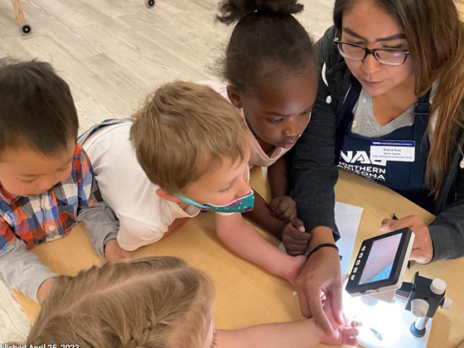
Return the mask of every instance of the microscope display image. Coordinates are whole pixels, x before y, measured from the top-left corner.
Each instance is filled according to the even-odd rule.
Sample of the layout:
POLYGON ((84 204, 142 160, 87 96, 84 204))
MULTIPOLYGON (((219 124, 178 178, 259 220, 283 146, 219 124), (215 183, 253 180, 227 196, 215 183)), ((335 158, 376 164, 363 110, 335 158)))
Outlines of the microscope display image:
POLYGON ((380 281, 389 279, 395 258, 402 236, 400 233, 387 238, 381 239, 374 242, 371 249, 364 269, 359 282, 359 285, 380 281))

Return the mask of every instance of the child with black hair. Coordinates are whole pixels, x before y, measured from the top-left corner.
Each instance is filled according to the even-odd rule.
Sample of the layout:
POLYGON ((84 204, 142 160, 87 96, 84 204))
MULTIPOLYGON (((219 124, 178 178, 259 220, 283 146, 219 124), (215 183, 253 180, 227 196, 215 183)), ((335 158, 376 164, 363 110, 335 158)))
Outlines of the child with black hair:
MULTIPOLYGON (((302 25, 293 16, 303 10, 303 5, 296 0, 223 0, 220 4, 220 15, 216 18, 221 22, 227 24, 237 23, 232 33, 221 68, 222 76, 227 82, 227 86, 210 82, 210 86, 230 100, 242 116, 247 126, 251 151, 250 165, 267 166, 272 198, 269 206, 260 195, 256 195, 254 211, 246 214, 256 223, 282 240, 288 253, 292 255, 300 255, 302 249, 310 251, 311 255, 295 284, 302 314, 306 317, 313 316, 324 331, 330 334, 334 332, 320 300, 320 292, 325 294, 333 315, 340 324, 342 320, 342 282, 340 262, 335 243, 339 232, 328 229, 318 214, 308 214, 297 216, 297 209, 302 210, 307 207, 297 207, 295 201, 289 197, 289 176, 287 172, 288 152, 303 133, 307 134, 321 122, 320 118, 310 120, 312 109, 319 107, 315 103, 318 90, 319 62, 319 52, 302 25)), ((324 181, 324 177, 318 177, 321 168, 313 168, 313 186, 317 194, 319 180, 324 181)), ((326 138, 316 148, 331 148, 332 139, 326 138)), ((322 168, 333 165, 333 161, 319 164, 322 168)), ((302 166, 292 164, 293 174, 302 166)), ((308 156, 315 150, 306 146, 308 156)))
POLYGON ((116 236, 120 225, 110 207, 102 200, 94 178, 89 159, 80 145, 76 145, 78 126, 78 116, 69 87, 65 81, 57 75, 48 63, 33 61, 20 63, 2 58, 0 62, 0 280, 13 289, 17 289, 40 304, 49 292, 56 275, 39 261, 37 256, 28 250, 41 243, 65 237, 79 221, 85 221, 90 240, 100 255, 115 259, 116 236))
POLYGON ((296 205, 288 193, 287 153, 294 145, 308 125, 317 91, 318 61, 318 53, 309 35, 293 15, 302 11, 304 7, 295 0, 224 0, 220 5, 220 14, 216 18, 221 22, 227 24, 238 22, 232 33, 221 68, 221 75, 228 82, 227 86, 212 82, 204 82, 226 98, 234 105, 242 116, 247 126, 251 152, 250 165, 269 167, 268 172, 272 198, 269 206, 260 195, 256 195, 254 211, 247 213, 248 217, 280 239, 284 230, 291 230, 299 239, 292 238, 291 243, 303 243, 307 245, 311 235, 305 232, 303 224, 297 217, 296 205))

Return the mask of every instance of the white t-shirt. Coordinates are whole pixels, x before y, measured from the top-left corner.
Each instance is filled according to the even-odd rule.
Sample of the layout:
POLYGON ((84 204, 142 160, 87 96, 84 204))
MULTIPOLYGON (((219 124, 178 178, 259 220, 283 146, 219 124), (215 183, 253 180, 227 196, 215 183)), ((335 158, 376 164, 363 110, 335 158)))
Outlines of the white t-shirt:
POLYGON ((185 211, 177 204, 163 199, 155 193, 159 186, 150 182, 137 160, 129 139, 130 128, 133 122, 125 122, 117 125, 108 126, 89 138, 83 146, 89 157, 102 195, 115 212, 120 222, 120 228, 117 239, 120 246, 125 250, 132 251, 149 244, 159 241, 172 223, 179 218, 188 218, 195 217, 201 210, 190 204, 185 211))

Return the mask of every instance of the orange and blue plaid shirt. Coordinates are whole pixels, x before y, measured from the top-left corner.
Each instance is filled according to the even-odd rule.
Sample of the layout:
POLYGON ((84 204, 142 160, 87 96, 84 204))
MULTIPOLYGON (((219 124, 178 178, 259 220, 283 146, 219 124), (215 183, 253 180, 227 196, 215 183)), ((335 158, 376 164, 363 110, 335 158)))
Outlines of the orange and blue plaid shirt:
POLYGON ((17 238, 24 241, 27 249, 32 249, 39 243, 64 237, 69 234, 71 230, 77 223, 77 217, 80 210, 89 208, 97 201, 102 201, 94 178, 90 162, 85 152, 80 145, 77 145, 73 157, 73 168, 69 178, 59 183, 41 195, 31 196, 14 196, 9 193, 0 185, 0 253, 8 248, 17 238))

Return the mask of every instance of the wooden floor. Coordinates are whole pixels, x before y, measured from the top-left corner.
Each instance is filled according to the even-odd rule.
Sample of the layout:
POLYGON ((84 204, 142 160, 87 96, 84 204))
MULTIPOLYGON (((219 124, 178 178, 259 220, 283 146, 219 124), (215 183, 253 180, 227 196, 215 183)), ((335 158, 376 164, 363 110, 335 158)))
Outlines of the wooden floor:
MULTIPOLYGON (((214 21, 218 0, 157 0, 155 9, 147 9, 143 0, 21 0, 27 22, 32 26, 33 33, 29 36, 20 36, 10 0, 0 0, 0 57, 12 57, 23 60, 36 59, 50 62, 70 84, 79 114, 81 132, 97 122, 109 118, 121 118, 130 116, 149 93, 161 83, 177 79, 192 80, 218 79, 214 72, 217 61, 221 56, 231 29, 214 21)), ((12 301, 9 291, 0 282, 0 344, 10 340, 19 340, 27 334, 28 324, 16 303, 12 301)), ((297 17, 316 40, 331 24, 332 0, 304 0, 305 12, 297 17)))

